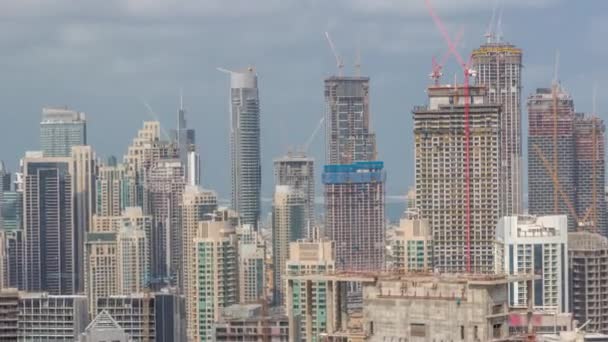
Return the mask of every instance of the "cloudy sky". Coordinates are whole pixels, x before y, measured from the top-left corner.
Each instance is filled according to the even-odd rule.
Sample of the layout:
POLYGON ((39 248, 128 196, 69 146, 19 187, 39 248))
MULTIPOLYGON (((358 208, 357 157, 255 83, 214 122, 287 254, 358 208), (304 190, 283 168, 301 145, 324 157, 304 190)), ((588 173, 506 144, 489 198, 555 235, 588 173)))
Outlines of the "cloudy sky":
MULTIPOLYGON (((358 45, 361 50, 363 73, 371 77, 372 122, 378 137, 379 158, 385 161, 389 176, 388 195, 402 195, 414 181, 411 107, 424 103, 432 55, 442 55, 446 48, 426 10, 423 0, 111 0, 100 1, 64 0, 0 0, 0 157, 14 170, 24 151, 38 148, 38 126, 42 106, 63 105, 86 112, 89 124, 89 140, 100 156, 122 155, 144 120, 152 119, 141 101, 148 101, 167 129, 174 126, 179 91, 182 87, 190 125, 197 130, 199 150, 202 156, 204 186, 218 190, 221 197, 227 198, 230 190, 228 150, 228 78, 215 67, 239 68, 254 64, 258 71, 262 110, 263 188, 265 198, 272 194, 272 159, 305 142, 323 114, 323 78, 335 72, 334 59, 324 39, 324 31, 330 31, 350 73, 358 45)), ((538 87, 548 86, 552 77, 555 51, 560 50, 559 79, 573 95, 578 111, 591 111, 593 83, 598 83, 597 109, 603 118, 608 110, 608 44, 608 0, 499 0, 504 6, 502 29, 505 39, 524 49, 524 97, 538 87)), ((464 34, 459 49, 465 55, 482 42, 495 0, 433 0, 451 33, 463 29, 464 34)), ((320 167, 323 162, 323 137, 321 133, 310 148, 320 167)), ((450 81, 457 68, 452 58, 445 73, 450 81)))

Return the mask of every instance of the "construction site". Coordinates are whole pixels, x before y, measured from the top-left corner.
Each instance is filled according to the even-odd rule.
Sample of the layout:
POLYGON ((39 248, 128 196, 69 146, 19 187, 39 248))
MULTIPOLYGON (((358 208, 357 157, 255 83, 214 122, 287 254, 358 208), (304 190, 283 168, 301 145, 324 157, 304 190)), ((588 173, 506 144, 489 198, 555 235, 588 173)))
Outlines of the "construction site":
MULTIPOLYGON (((301 301, 300 313, 304 316, 302 320, 288 312, 290 332, 297 331, 298 323, 303 325, 303 336, 291 336, 290 341, 387 341, 403 339, 410 341, 498 341, 508 341, 510 337, 509 328, 509 316, 515 313, 508 305, 507 289, 510 282, 518 281, 531 283, 535 276, 525 275, 515 277, 499 275, 438 274, 426 273, 412 273, 400 275, 376 273, 336 273, 289 276, 287 283, 287 298, 291 298, 294 292, 310 294, 301 301), (363 294, 363 311, 354 314, 348 312, 347 297, 348 287, 353 281, 362 284, 363 294), (324 302, 312 301, 318 283, 326 284, 324 302), (314 335, 313 327, 323 319, 327 330, 318 336, 314 335)), ((528 310, 523 312, 532 312, 531 302, 528 310)))

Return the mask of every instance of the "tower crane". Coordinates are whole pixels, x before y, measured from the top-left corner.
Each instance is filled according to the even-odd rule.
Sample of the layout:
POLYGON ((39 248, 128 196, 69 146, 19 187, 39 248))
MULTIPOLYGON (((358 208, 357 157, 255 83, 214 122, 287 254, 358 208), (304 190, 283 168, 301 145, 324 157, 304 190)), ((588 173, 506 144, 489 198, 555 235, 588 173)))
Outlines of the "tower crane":
POLYGON ((464 76, 464 110, 465 152, 464 174, 465 176, 465 201, 466 223, 466 272, 471 274, 471 214, 470 157, 470 96, 469 81, 470 77, 475 77, 475 70, 471 68, 472 58, 465 62, 457 50, 454 42, 451 38, 441 19, 440 19, 431 3, 431 0, 425 0, 426 5, 430 15, 441 34, 451 54, 455 57, 462 69, 464 76))
POLYGON ((337 50, 330 36, 329 32, 326 31, 325 34, 326 39, 334 56, 335 57, 338 70, 338 76, 342 76, 343 74, 343 69, 344 65, 342 57, 338 54, 337 50))

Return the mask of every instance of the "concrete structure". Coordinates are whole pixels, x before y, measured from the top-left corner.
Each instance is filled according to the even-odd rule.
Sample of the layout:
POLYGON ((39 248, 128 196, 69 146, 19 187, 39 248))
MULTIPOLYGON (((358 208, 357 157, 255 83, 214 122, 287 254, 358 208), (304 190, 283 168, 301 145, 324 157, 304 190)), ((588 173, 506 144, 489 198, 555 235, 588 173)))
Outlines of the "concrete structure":
POLYGON ((18 318, 18 341, 74 341, 78 340, 78 336, 83 332, 89 323, 88 314, 87 297, 77 295, 63 296, 55 296, 44 293, 22 293, 19 298, 18 307, 19 311, 18 318))
MULTIPOLYGON (((311 231, 315 225, 315 198, 314 159, 307 156, 305 152, 290 152, 284 156, 274 160, 275 185, 287 185, 304 194, 305 199, 306 217, 308 222, 307 225, 311 231)), ((309 230, 306 237, 313 238, 309 230)))
POLYGON ((19 296, 17 289, 11 288, 0 290, 0 341, 17 341, 18 327, 18 320, 19 310, 18 306, 19 296))
POLYGON ((336 252, 336 268, 340 270, 355 271, 376 271, 384 268, 384 260, 385 244, 384 240, 385 224, 385 185, 386 175, 382 161, 374 162, 358 162, 348 165, 325 165, 323 176, 325 203, 325 228, 327 237, 335 242, 336 252))
POLYGON ((282 305, 284 300, 284 275, 286 271, 286 263, 289 256, 289 243, 295 241, 304 237, 306 228, 306 200, 303 193, 290 186, 284 185, 276 185, 275 190, 273 203, 272 226, 272 239, 273 273, 274 277, 273 286, 273 303, 276 305, 282 305))
POLYGON ((188 322, 194 323, 188 326, 189 334, 188 338, 197 341, 205 341, 210 340, 213 332, 212 327, 213 323, 220 317, 221 309, 227 306, 237 303, 239 299, 238 270, 238 240, 235 228, 230 222, 229 211, 218 211, 214 217, 209 220, 200 222, 197 236, 194 240, 194 246, 196 254, 195 261, 195 296, 187 299, 195 304, 188 309, 188 322))
POLYGON ((168 342, 186 342, 185 301, 184 297, 177 295, 174 291, 164 290, 156 293, 136 293, 125 296, 112 296, 98 299, 97 308, 98 313, 105 311, 110 315, 133 341, 168 342))
POLYGON ((563 214, 568 215, 568 225, 571 232, 578 225, 567 208, 567 201, 574 204, 576 197, 576 176, 574 130, 574 120, 575 116, 573 98, 559 85, 555 85, 554 89, 540 88, 527 99, 529 118, 528 145, 528 199, 529 213, 533 215, 559 215, 563 214), (547 165, 555 171, 563 192, 562 198, 555 188, 552 173, 547 170, 547 165), (554 150, 554 133, 557 133, 556 145, 554 150), (545 165, 543 158, 550 164, 545 165), (557 112, 557 122, 554 116, 557 112), (568 201, 562 200, 564 196, 568 201))
POLYGON ((608 236, 608 217, 606 204, 603 199, 603 190, 605 187, 605 128, 604 121, 596 116, 586 116, 581 113, 576 113, 574 123, 574 139, 576 158, 575 156, 576 170, 575 174, 576 188, 576 200, 575 204, 579 218, 584 222, 580 223, 588 229, 600 233, 604 236, 608 236))
POLYGON ((290 257, 287 263, 287 278, 292 284, 291 294, 287 300, 287 314, 295 320, 293 335, 295 341, 318 341, 319 334, 327 331, 327 290, 327 284, 323 281, 312 281, 312 291, 306 291, 306 285, 297 279, 289 280, 293 277, 308 274, 332 274, 335 270, 335 249, 334 242, 325 239, 318 241, 299 241, 290 243, 290 257), (312 320, 311 325, 307 325, 307 312, 311 313, 312 320))
POLYGON ((265 316, 261 304, 250 304, 248 305, 233 305, 228 307, 223 310, 221 318, 214 324, 212 341, 228 341, 277 342, 289 342, 288 323, 287 317, 281 314, 275 314, 271 313, 265 316))
POLYGON ((95 211, 95 184, 97 173, 96 157, 94 152, 90 146, 72 146, 71 152, 73 176, 73 192, 74 198, 73 202, 74 208, 74 261, 75 277, 76 281, 75 286, 75 292, 80 293, 84 292, 85 246, 86 233, 91 229, 92 223, 92 217, 95 211))
MULTIPOLYGON (((527 216, 510 216, 502 218, 498 223, 496 235, 499 253, 503 255, 501 271, 510 275, 537 274, 539 278, 535 279, 532 288, 533 292, 534 308, 538 310, 561 313, 570 312, 569 300, 570 296, 570 285, 568 261, 568 245, 567 218, 564 214, 560 216, 543 216, 539 217, 527 216)), ((509 285, 509 304, 514 307, 528 307, 528 284, 524 282, 515 282, 509 285)))
POLYGON ((180 223, 181 213, 180 206, 185 186, 185 182, 183 166, 178 159, 160 159, 151 168, 146 179, 146 194, 148 198, 146 202, 149 206, 143 210, 153 217, 153 227, 150 241, 151 245, 150 250, 156 251, 152 256, 151 263, 152 267, 151 272, 153 279, 161 284, 176 284, 183 265, 183 246, 182 227, 180 223))
POLYGON ((257 75, 254 68, 250 67, 244 71, 230 71, 230 143, 232 184, 232 194, 231 207, 241 215, 244 224, 251 224, 257 229, 260 216, 261 178, 260 118, 260 100, 259 102, 257 75))
POLYGON ((104 342, 108 341, 117 342, 128 342, 132 341, 120 326, 106 311, 102 311, 97 315, 85 330, 79 337, 78 342, 104 342))
POLYGON ((470 139, 469 181, 470 197, 470 223, 467 222, 467 188, 465 167, 466 163, 465 151, 466 147, 464 114, 465 110, 464 90, 462 86, 432 86, 428 88, 429 105, 424 107, 416 107, 413 112, 414 122, 416 177, 416 206, 420 211, 421 217, 429 220, 433 237, 433 266, 441 272, 464 272, 467 268, 467 230, 470 229, 471 273, 492 273, 494 266, 494 235, 500 212, 500 171, 501 139, 500 124, 501 118, 500 105, 489 103, 485 87, 471 86, 469 90, 471 99, 469 115, 470 139))
POLYGON ((369 77, 352 77, 332 76, 324 80, 326 142, 326 164, 351 164, 357 161, 375 161, 377 153, 375 135, 371 128, 370 118, 369 77))
MULTIPOLYGON (((184 191, 181 204, 181 222, 183 234, 183 266, 181 276, 181 282, 184 293, 188 299, 196 298, 197 280, 196 260, 197 256, 194 242, 199 230, 199 223, 210 218, 217 209, 217 194, 210 190, 205 190, 197 186, 193 186, 187 185, 184 191)), ((192 323, 196 318, 196 303, 189 299, 186 303, 186 310, 190 315, 187 320, 192 323)))
MULTIPOLYGON (((378 273, 358 274, 339 273, 322 275, 303 275, 290 278, 288 282, 288 295, 292 294, 296 286, 304 286, 300 291, 311 292, 316 281, 325 282, 327 288, 326 331, 318 335, 330 337, 329 341, 386 341, 402 339, 410 341, 422 341, 431 339, 447 341, 488 341, 505 339, 508 335, 508 319, 511 312, 508 305, 507 284, 514 280, 533 280, 529 277, 509 278, 505 276, 479 275, 457 275, 409 274, 401 276, 391 275, 384 276, 378 273), (363 287, 363 316, 358 320, 348 314, 346 306, 348 283, 359 282, 363 287)), ((304 312, 306 329, 310 334, 314 321, 314 306, 304 312)), ((296 322, 295 317, 288 313, 291 328, 296 322)))
POLYGON ((73 166, 71 158, 45 157, 40 153, 27 153, 23 161, 23 223, 25 235, 25 288, 29 291, 46 291, 54 295, 75 293, 77 285, 75 257, 76 235, 74 225, 74 217, 73 166))
POLYGON ((177 146, 180 160, 182 165, 184 166, 184 176, 188 185, 196 186, 200 184, 200 155, 196 152, 195 135, 195 130, 187 128, 187 123, 185 115, 186 111, 183 106, 183 100, 180 95, 180 106, 177 112, 177 127, 171 132, 173 144, 177 146))
MULTIPOLYGON (((512 336, 526 336, 528 333, 528 322, 530 319, 533 332, 538 335, 550 336, 562 332, 572 332, 576 327, 576 322, 573 318, 572 313, 561 313, 541 311, 533 311, 529 317, 526 311, 520 312, 512 312, 509 316, 509 334, 512 336)), ((543 339, 539 337, 538 341, 543 341, 543 339)))
POLYGON ((45 157, 67 157, 71 156, 73 146, 83 145, 87 145, 87 135, 85 113, 70 110, 66 108, 42 108, 42 118, 40 124, 40 143, 41 149, 45 157))
POLYGON ((240 299, 239 303, 243 304, 250 303, 257 303, 261 300, 265 300, 265 292, 266 288, 265 275, 266 249, 265 242, 259 232, 255 231, 251 225, 245 225, 237 228, 237 234, 239 246, 238 257, 239 255, 239 293, 240 299))
POLYGON ((395 229, 395 235, 390 243, 392 267, 394 271, 401 272, 428 272, 432 270, 432 236, 430 226, 428 220, 420 218, 418 211, 414 210, 409 210, 405 212, 405 217, 401 219, 399 227, 395 229))
POLYGON ((590 321, 585 330, 589 332, 595 332, 608 333, 608 299, 605 294, 608 293, 608 239, 595 233, 586 232, 568 233, 568 246, 571 287, 571 309, 575 319, 580 322, 590 321))
POLYGON ((500 120, 501 141, 500 170, 501 177, 500 184, 501 205, 500 216, 509 216, 522 213, 523 207, 522 142, 521 131, 522 120, 521 101, 522 79, 522 50, 511 44, 499 41, 489 41, 473 51, 472 56, 472 69, 476 70, 475 83, 487 87, 489 103, 502 105, 502 114, 500 120))

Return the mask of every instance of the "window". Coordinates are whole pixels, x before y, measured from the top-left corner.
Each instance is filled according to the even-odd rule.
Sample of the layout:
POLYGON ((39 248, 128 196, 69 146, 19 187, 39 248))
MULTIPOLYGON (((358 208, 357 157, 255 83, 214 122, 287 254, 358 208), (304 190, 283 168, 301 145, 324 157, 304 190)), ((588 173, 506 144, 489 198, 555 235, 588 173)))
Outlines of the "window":
POLYGON ((460 329, 461 340, 464 340, 465 338, 465 327, 463 326, 461 326, 460 329))
POLYGON ((410 332, 411 336, 416 337, 426 337, 426 328, 425 324, 420 324, 412 323, 410 326, 410 332))

